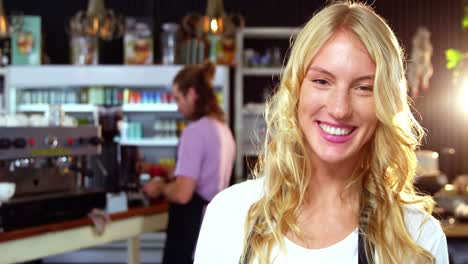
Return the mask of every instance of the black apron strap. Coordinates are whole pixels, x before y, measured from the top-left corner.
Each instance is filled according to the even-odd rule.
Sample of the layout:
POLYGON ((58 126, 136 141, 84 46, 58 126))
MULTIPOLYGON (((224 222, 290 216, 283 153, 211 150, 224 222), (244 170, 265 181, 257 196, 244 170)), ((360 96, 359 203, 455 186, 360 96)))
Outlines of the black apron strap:
POLYGON ((358 231, 358 264, 369 264, 365 253, 364 243, 364 239, 362 233, 361 235, 361 231, 358 231))
MULTIPOLYGON (((246 242, 247 246, 246 251, 243 262, 242 259, 242 255, 240 258, 238 263, 241 264, 248 264, 249 261, 251 257, 252 250, 250 244, 251 238, 253 234, 252 229, 249 232, 246 242)), ((257 221, 258 223, 258 220, 257 221)))
POLYGON ((197 193, 194 193, 192 199, 186 205, 171 203, 169 208, 167 234, 162 263, 165 264, 189 264, 193 263, 193 255, 202 221, 203 211, 208 202, 197 193))

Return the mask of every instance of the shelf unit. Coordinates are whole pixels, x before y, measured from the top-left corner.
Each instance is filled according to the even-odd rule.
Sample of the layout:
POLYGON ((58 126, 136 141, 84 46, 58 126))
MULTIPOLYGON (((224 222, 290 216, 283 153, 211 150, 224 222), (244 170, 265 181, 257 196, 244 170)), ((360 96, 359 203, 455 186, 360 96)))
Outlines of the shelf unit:
POLYGON ((118 143, 123 146, 128 146, 147 147, 176 147, 178 144, 178 139, 176 138, 163 139, 153 138, 145 138, 143 139, 133 139, 117 140, 118 143))
POLYGON ((264 134, 256 135, 257 130, 263 131, 266 127, 263 117, 264 107, 254 106, 252 107, 244 106, 244 78, 250 76, 268 77, 279 76, 282 69, 279 67, 245 67, 243 60, 244 43, 246 39, 264 39, 266 40, 283 39, 287 40, 299 33, 297 28, 287 27, 247 27, 237 32, 236 39, 236 46, 237 50, 236 54, 237 68, 235 78, 235 96, 234 100, 235 108, 235 122, 236 145, 237 150, 236 155, 236 177, 238 181, 244 179, 243 170, 244 158, 247 156, 257 156, 261 150, 264 134), (252 143, 252 138, 259 137, 257 144, 252 143))
MULTIPOLYGON (((94 105, 88 104, 66 104, 64 105, 63 106, 63 111, 67 113, 90 113, 94 112, 96 108, 94 105)), ((48 111, 50 105, 46 104, 21 104, 16 107, 16 112, 44 112, 48 111)))
POLYGON ((274 67, 276 68, 246 68, 242 69, 242 74, 245 76, 266 76, 279 75, 281 71, 281 68, 280 68, 274 67))
MULTIPOLYGON (((5 70, 9 76, 10 85, 21 87, 67 86, 84 85, 108 85, 106 86, 119 85, 150 86, 159 84, 170 85, 175 75, 184 65, 150 65, 146 66, 116 65, 82 66, 73 65, 46 65, 42 66, 10 66, 5 70)), ((215 77, 214 84, 225 86, 225 72, 228 68, 224 66, 217 66, 217 73, 215 77)))
MULTIPOLYGON (((185 65, 162 65, 140 66, 117 65, 101 66, 52 65, 54 66, 12 66, 2 69, 6 78, 5 83, 6 110, 10 113, 41 113, 49 110, 49 104, 22 104, 16 95, 24 89, 30 91, 38 90, 69 89, 75 89, 80 87, 101 86, 119 88, 125 88, 129 87, 136 91, 141 88, 141 91, 153 89, 170 92, 173 79, 177 73, 185 65)), ((121 105, 121 110, 124 116, 130 121, 136 121, 142 123, 143 129, 143 138, 127 138, 115 142, 123 146, 143 147, 142 151, 152 159, 157 159, 161 157, 175 157, 178 138, 154 138, 153 122, 157 119, 180 119, 181 115, 177 111, 177 105, 173 103, 130 103, 121 105), (154 152, 154 148, 159 149, 154 152)), ((229 68, 225 66, 217 66, 213 83, 216 90, 222 94, 222 107, 228 116, 229 112, 229 68)), ((63 111, 71 115, 92 115, 95 120, 98 107, 92 104, 62 104, 63 111)))
MULTIPOLYGON (((126 112, 177 112, 177 104, 124 104, 121 111, 126 112)), ((63 111, 67 113, 91 113, 95 110, 96 106, 91 104, 63 104, 63 111)), ((21 104, 16 107, 16 112, 46 112, 50 106, 48 104, 21 104)))
POLYGON ((126 104, 122 105, 122 111, 125 112, 176 112, 177 110, 177 106, 174 102, 170 104, 126 104))
MULTIPOLYGON (((185 65, 162 65, 140 66, 114 65, 112 66, 78 66, 72 65, 60 66, 56 66, 11 66, 1 70, 6 74, 6 83, 5 87, 8 87, 6 94, 6 105, 8 112, 13 113, 24 110, 31 107, 33 112, 43 111, 43 106, 26 106, 26 109, 21 108, 17 108, 15 91, 18 89, 43 89, 44 87, 53 88, 73 87, 82 86, 112 86, 153 87, 159 85, 171 86, 175 74, 185 65)), ((227 112, 229 109, 229 70, 227 66, 217 66, 214 82, 214 87, 220 87, 223 95, 223 109, 227 112)), ((158 105, 141 104, 137 105, 125 105, 123 110, 130 112, 173 112, 177 111, 175 104, 163 105, 165 104, 158 105)), ((64 105, 64 109, 68 107, 72 113, 75 108, 64 105)))

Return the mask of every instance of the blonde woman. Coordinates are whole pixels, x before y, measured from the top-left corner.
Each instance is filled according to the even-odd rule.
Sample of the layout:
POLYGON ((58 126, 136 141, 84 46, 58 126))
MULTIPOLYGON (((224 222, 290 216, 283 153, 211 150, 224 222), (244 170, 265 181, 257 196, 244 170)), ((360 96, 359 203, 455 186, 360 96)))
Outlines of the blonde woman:
POLYGON ((269 102, 265 113, 268 127, 264 156, 257 170, 258 179, 233 186, 217 195, 208 207, 198 240, 195 262, 200 264, 219 263, 379 263, 387 264, 404 263, 448 263, 446 238, 439 224, 431 215, 432 198, 416 195, 412 184, 416 166, 415 149, 419 144, 424 132, 411 114, 408 102, 402 50, 394 34, 385 21, 369 7, 358 3, 341 2, 332 4, 314 16, 299 33, 292 48, 289 60, 283 71, 279 89, 269 102))

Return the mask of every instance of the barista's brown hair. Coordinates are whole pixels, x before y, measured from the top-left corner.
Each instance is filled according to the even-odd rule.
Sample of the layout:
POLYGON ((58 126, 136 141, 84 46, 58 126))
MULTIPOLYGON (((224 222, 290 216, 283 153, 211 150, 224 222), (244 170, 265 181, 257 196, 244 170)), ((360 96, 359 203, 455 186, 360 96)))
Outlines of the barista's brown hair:
POLYGON ((178 72, 174 79, 173 84, 177 84, 180 92, 185 96, 190 88, 193 88, 198 96, 195 104, 195 108, 191 119, 196 120, 205 116, 210 115, 215 117, 219 120, 224 122, 225 120, 224 113, 217 101, 212 82, 214 78, 216 69, 215 65, 212 62, 208 61, 200 65, 188 65, 178 72))

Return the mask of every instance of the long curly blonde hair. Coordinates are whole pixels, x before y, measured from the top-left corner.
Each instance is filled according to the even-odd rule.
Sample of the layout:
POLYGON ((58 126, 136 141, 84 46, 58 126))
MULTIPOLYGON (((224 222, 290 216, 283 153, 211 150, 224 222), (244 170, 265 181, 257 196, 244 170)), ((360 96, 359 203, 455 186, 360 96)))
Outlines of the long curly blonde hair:
POLYGON ((307 189, 312 173, 312 166, 306 139, 299 126, 298 119, 298 103, 301 84, 306 74, 308 66, 316 54, 332 35, 339 30, 345 30, 354 34, 363 43, 376 66, 374 89, 375 106, 378 123, 375 134, 367 146, 368 151, 351 177, 349 186, 354 183, 361 184, 363 190, 360 196, 360 231, 365 238, 364 248, 367 259, 372 262, 377 255, 380 263, 386 264, 401 263, 435 263, 434 256, 414 241, 405 226, 404 215, 405 206, 414 205, 430 214, 433 207, 433 199, 418 195, 413 188, 413 183, 417 162, 414 151, 419 145, 424 134, 422 129, 412 114, 407 93, 407 83, 404 71, 403 52, 394 34, 383 18, 378 15, 368 5, 346 1, 333 3, 315 15, 298 34, 292 46, 289 60, 282 72, 280 85, 277 91, 267 104, 265 116, 268 125, 263 153, 255 171, 256 176, 265 175, 264 188, 264 196, 250 207, 245 227, 244 249, 240 260, 252 262, 255 257, 259 263, 269 263, 273 246, 278 245, 284 249, 283 235, 290 231, 299 236, 302 234, 296 222, 299 211, 307 196, 307 189))

